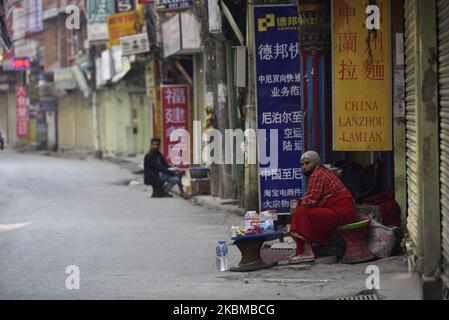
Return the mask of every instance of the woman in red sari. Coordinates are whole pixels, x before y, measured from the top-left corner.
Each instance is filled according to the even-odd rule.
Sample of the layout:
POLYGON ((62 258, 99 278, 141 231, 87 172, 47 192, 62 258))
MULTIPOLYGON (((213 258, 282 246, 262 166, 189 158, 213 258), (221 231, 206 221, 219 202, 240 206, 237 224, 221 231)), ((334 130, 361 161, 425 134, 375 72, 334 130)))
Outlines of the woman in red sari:
POLYGON ((355 222, 357 213, 351 192, 347 189, 336 175, 327 169, 321 166, 321 160, 319 154, 313 151, 308 151, 303 154, 300 161, 303 174, 308 177, 307 190, 306 194, 297 202, 292 205, 292 219, 290 229, 290 235, 295 241, 297 245, 296 254, 289 258, 289 263, 294 264, 306 262, 313 262, 315 259, 311 244, 316 244, 323 245, 328 241, 331 234, 338 226, 355 222))

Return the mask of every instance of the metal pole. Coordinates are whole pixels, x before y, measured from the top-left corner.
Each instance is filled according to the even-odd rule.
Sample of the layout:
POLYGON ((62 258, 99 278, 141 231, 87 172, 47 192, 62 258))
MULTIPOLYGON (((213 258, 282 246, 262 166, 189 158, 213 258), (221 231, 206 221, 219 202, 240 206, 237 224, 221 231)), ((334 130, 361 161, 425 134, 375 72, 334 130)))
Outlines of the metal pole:
POLYGON ((96 81, 96 74, 95 53, 96 51, 94 46, 90 46, 89 51, 89 55, 91 63, 91 71, 90 85, 91 91, 89 97, 90 106, 92 114, 92 123, 93 139, 95 152, 95 156, 100 159, 102 158, 101 142, 99 125, 98 116, 97 104, 96 81))
MULTIPOLYGON (((218 39, 215 46, 215 72, 217 96, 217 126, 221 133, 223 138, 222 149, 223 161, 226 150, 225 149, 225 130, 228 129, 229 123, 228 100, 227 78, 226 59, 226 42, 218 39)), ((223 163, 219 166, 221 167, 220 174, 221 175, 220 194, 221 198, 233 198, 232 171, 232 165, 223 163)))
MULTIPOLYGON (((257 133, 256 111, 255 100, 256 102, 255 89, 255 75, 254 52, 253 35, 254 37, 254 14, 253 10, 254 6, 254 1, 248 1, 247 20, 247 31, 248 63, 248 87, 247 104, 245 110, 245 129, 254 129, 257 133)), ((245 210, 259 210, 259 191, 258 168, 258 160, 255 164, 246 163, 245 166, 245 210)), ((257 154, 248 156, 249 159, 258 159, 257 154)), ((253 147, 249 152, 258 152, 253 147)))

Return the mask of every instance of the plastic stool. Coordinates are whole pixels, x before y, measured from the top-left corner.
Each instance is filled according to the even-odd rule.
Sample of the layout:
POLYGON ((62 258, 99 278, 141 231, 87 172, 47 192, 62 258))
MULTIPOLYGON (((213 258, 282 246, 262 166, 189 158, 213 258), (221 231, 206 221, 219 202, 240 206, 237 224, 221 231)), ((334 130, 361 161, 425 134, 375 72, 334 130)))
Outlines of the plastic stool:
POLYGON ((346 250, 342 260, 339 262, 351 264, 365 262, 370 261, 375 259, 375 257, 370 251, 366 243, 367 236, 368 230, 371 220, 363 220, 355 223, 343 225, 337 228, 337 233, 344 239, 346 246, 346 250))

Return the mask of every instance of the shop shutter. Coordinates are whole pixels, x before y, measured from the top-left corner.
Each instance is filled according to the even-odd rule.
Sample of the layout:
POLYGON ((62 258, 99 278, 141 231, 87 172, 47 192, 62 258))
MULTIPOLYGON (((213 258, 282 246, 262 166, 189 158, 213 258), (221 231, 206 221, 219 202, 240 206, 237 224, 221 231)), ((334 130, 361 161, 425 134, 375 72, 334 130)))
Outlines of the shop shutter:
POLYGON ((440 123, 440 184, 441 212, 442 226, 441 230, 443 274, 443 278, 449 287, 449 6, 447 6, 447 0, 438 0, 437 4, 438 14, 438 55, 439 59, 438 63, 439 91, 440 123))
POLYGON ((417 79, 418 75, 416 70, 417 52, 416 11, 416 0, 406 0, 404 4, 405 18, 405 31, 404 35, 405 39, 405 80, 406 92, 405 96, 406 122, 406 165, 407 187, 407 227, 409 234, 409 240, 412 241, 415 255, 420 257, 420 231, 419 188, 417 141, 417 79))

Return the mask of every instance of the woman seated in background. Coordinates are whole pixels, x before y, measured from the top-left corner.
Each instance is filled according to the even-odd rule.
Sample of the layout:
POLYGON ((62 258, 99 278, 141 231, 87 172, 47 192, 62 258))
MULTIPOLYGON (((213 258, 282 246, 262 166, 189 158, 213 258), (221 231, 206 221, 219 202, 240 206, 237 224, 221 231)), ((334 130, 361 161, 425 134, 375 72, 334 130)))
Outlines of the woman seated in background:
POLYGON ((331 234, 338 226, 351 223, 357 222, 357 213, 351 192, 347 189, 336 175, 321 165, 321 160, 319 154, 314 151, 307 151, 301 157, 300 162, 303 174, 308 177, 307 188, 307 192, 301 199, 294 202, 291 209, 292 216, 290 230, 290 235, 295 241, 297 245, 296 254, 289 258, 289 263, 294 264, 306 262, 312 262, 316 259, 312 248, 312 244, 322 245, 329 241, 331 234))

